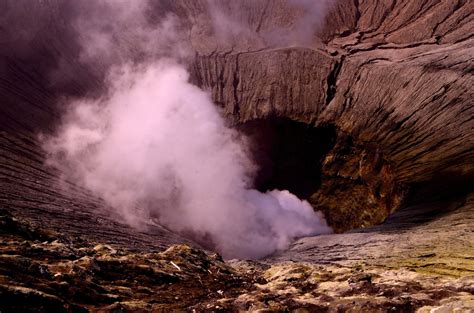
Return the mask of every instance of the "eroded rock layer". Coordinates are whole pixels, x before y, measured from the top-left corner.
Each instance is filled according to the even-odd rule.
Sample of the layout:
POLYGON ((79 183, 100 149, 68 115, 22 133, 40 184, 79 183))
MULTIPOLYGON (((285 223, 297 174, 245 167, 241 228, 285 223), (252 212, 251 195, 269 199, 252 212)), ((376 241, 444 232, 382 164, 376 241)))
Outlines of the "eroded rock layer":
MULTIPOLYGON (((473 74, 474 40, 471 35, 474 28, 473 5, 470 1, 443 2, 405 1, 366 1, 362 2, 340 1, 327 18, 327 26, 321 32, 322 41, 315 40, 304 47, 266 48, 237 44, 227 51, 216 50, 199 54, 195 63, 196 80, 201 86, 210 88, 214 99, 236 123, 276 116, 282 116, 314 125, 335 125, 338 131, 337 144, 323 162, 322 188, 310 198, 313 204, 325 212, 336 229, 342 230, 381 222, 401 205, 411 187, 427 184, 438 193, 443 188, 446 177, 464 193, 466 184, 473 180, 474 114, 472 79, 473 74), (348 214, 352 222, 345 225, 341 218, 348 214)), ((422 196, 430 198, 429 192, 424 192, 422 196)))

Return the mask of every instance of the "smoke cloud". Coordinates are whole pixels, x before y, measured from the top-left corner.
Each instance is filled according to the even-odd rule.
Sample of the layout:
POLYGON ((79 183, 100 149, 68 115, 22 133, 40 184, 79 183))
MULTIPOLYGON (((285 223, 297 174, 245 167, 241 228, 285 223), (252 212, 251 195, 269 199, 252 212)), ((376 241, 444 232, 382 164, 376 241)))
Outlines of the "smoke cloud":
POLYGON ((322 215, 314 212, 310 205, 288 192, 275 190, 264 194, 250 188, 254 166, 248 156, 245 141, 233 130, 228 128, 207 93, 188 82, 189 76, 184 67, 169 60, 162 60, 144 67, 122 67, 111 74, 108 80, 112 83, 110 96, 94 101, 78 100, 70 104, 72 109, 65 117, 57 135, 47 140, 44 145, 51 154, 50 162, 69 176, 73 177, 114 207, 132 224, 139 219, 155 218, 170 229, 191 235, 199 240, 210 240, 217 250, 227 257, 258 258, 288 246, 292 240, 298 237, 330 232, 322 215))
POLYGON ((137 63, 149 62, 161 57, 171 56, 178 60, 184 60, 191 55, 185 32, 180 29, 180 24, 177 16, 172 13, 165 14, 162 18, 153 19, 148 13, 152 9, 151 2, 144 0, 103 0, 83 5, 78 5, 76 17, 71 24, 78 34, 79 40, 82 47, 80 58, 83 63, 88 64, 92 63, 108 67, 132 62, 137 63))
POLYGON ((256 1, 229 1, 209 0, 208 5, 209 11, 213 25, 214 32, 219 41, 235 42, 260 42, 264 45, 279 46, 287 46, 296 45, 307 46, 312 44, 318 31, 322 28, 324 20, 327 14, 332 7, 335 1, 327 0, 312 0, 256 1), (270 21, 270 25, 262 25, 262 19, 266 18, 270 21))
POLYGON ((101 97, 69 99, 63 103, 66 109, 56 133, 42 138, 43 146, 48 154, 48 164, 60 169, 67 178, 76 182, 102 198, 115 209, 132 225, 139 225, 140 221, 153 219, 172 230, 188 236, 217 250, 226 258, 260 258, 288 246, 295 238, 331 232, 322 214, 314 211, 310 204, 287 191, 274 190, 262 193, 251 188, 257 168, 249 156, 249 144, 245 137, 227 126, 207 92, 190 83, 184 60, 189 54, 177 18, 168 14, 157 23, 146 22, 146 6, 139 4, 128 11, 129 1, 101 1, 109 13, 106 19, 95 16, 75 21, 76 29, 82 35, 84 47, 81 55, 84 60, 117 60, 109 68, 105 84, 108 90, 101 97))

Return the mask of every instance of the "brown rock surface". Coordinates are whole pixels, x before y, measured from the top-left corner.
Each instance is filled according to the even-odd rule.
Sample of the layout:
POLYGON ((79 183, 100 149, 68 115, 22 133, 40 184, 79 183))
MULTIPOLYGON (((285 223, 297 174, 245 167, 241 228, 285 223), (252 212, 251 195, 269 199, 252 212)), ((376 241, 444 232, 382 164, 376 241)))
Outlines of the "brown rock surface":
POLYGON ((109 245, 60 233, 43 228, 39 229, 30 224, 16 218, 4 210, 0 211, 1 237, 0 254, 0 309, 4 312, 117 312, 157 312, 175 310, 192 312, 257 310, 285 311, 298 309, 309 312, 371 311, 390 312, 404 312, 441 307, 469 310, 474 302, 473 261, 465 251, 471 250, 474 234, 464 226, 473 222, 465 219, 467 210, 472 212, 472 196, 452 214, 429 222, 415 230, 399 234, 405 219, 400 217, 389 224, 396 230, 385 227, 341 235, 330 235, 304 239, 295 243, 291 249, 262 262, 234 260, 226 263, 216 254, 210 254, 186 245, 175 245, 162 252, 155 252, 123 248, 116 244, 109 245))
POLYGON ((446 177, 462 191, 473 181, 474 115, 472 79, 474 44, 471 34, 474 27, 474 5, 468 1, 455 1, 448 3, 441 1, 393 1, 389 4, 382 1, 366 1, 360 4, 350 1, 341 1, 327 18, 327 27, 322 31, 323 45, 314 43, 305 48, 295 47, 268 49, 235 47, 236 52, 200 53, 195 64, 196 80, 201 86, 210 88, 214 99, 236 123, 273 116, 282 116, 320 126, 330 124, 336 126, 338 137, 335 149, 327 154, 322 173, 323 188, 313 196, 313 204, 326 212, 335 227, 342 230, 380 222, 403 203, 408 189, 420 189, 425 183, 437 192, 443 189, 446 177), (341 225, 337 216, 340 210, 351 212, 353 224, 341 225))

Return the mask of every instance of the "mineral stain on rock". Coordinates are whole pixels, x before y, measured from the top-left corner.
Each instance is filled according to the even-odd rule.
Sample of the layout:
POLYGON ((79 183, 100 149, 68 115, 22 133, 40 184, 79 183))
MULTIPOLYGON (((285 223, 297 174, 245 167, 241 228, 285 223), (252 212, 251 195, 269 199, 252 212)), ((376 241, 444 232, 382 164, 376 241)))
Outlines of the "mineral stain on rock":
POLYGON ((146 30, 153 30, 165 16, 173 15, 169 28, 178 20, 181 37, 155 39, 162 45, 174 47, 179 40, 183 58, 194 84, 208 92, 231 126, 250 137, 250 153, 260 167, 253 183, 258 190, 286 189, 310 203, 315 210, 321 210, 336 233, 299 239, 286 249, 260 260, 223 260, 218 254, 152 220, 143 220, 131 228, 105 200, 45 164, 47 156, 38 139, 38 133, 51 134, 62 116, 64 99, 89 97, 95 99, 107 92, 106 74, 115 62, 126 60, 136 64, 157 56, 142 48, 150 36, 138 37, 128 14, 141 7, 129 5, 128 10, 108 10, 114 1, 104 1, 97 6, 62 0, 40 1, 3 1, 0 5, 0 219, 0 312, 94 312, 245 311, 278 312, 469 312, 474 310, 474 107, 473 103, 474 1, 407 0, 379 1, 239 1, 146 1, 146 30), (107 59, 84 54, 81 17, 115 33, 107 59), (110 16, 124 18, 116 23, 108 24, 110 16), (311 29, 309 36, 300 30, 311 29))

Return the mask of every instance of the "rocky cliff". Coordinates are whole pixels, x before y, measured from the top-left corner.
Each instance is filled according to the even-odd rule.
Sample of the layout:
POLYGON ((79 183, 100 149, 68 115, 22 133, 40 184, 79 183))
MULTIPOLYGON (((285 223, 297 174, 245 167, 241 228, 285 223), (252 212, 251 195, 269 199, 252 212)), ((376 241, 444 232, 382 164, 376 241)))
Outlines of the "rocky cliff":
MULTIPOLYGON (((418 193, 417 199, 446 192, 446 182, 455 187, 450 190, 463 192, 473 177, 473 120, 472 57, 474 53, 472 35, 474 5, 468 1, 363 1, 340 1, 327 17, 326 27, 320 30, 320 42, 316 39, 302 47, 262 48, 258 46, 236 46, 199 51, 195 64, 196 78, 200 85, 210 88, 215 102, 223 106, 226 113, 238 123, 277 116, 305 122, 316 127, 331 125, 337 129, 336 144, 323 158, 322 180, 320 189, 311 196, 312 203, 327 213, 333 223, 341 230, 380 222, 401 205, 410 190, 418 193), (351 222, 345 225, 344 216, 351 216, 351 222)), ((275 18, 284 14, 274 8, 276 2, 268 2, 261 10, 264 25, 267 17, 275 18)))
MULTIPOLYGON (((216 104, 224 107, 224 114, 237 124, 277 117, 305 123, 316 128, 333 127, 336 131, 332 149, 313 161, 323 168, 313 193, 307 196, 316 208, 324 210, 335 229, 342 230, 379 223, 403 204, 411 192, 418 200, 446 193, 465 192, 473 178, 473 108, 472 104, 473 6, 470 1, 340 1, 331 6, 323 24, 317 26, 317 33, 301 42, 268 40, 267 31, 279 26, 291 29, 304 13, 294 9, 285 1, 244 1, 238 5, 224 2, 221 9, 228 19, 245 21, 245 31, 220 34, 214 32, 207 1, 157 2, 156 12, 177 12, 188 29, 191 46, 197 53, 191 65, 194 81, 203 88, 209 88, 216 104), (445 188, 447 181, 454 188, 445 188), (350 223, 343 216, 351 216, 350 223)), ((38 11, 46 17, 37 23, 24 21, 26 31, 38 32, 26 41, 5 29, 3 42, 0 46, 2 53, 2 129, 17 131, 50 130, 59 114, 55 106, 58 96, 91 93, 101 88, 101 68, 106 68, 106 61, 94 67, 80 62, 77 33, 63 20, 68 18, 71 5, 62 1, 34 2, 32 11, 38 11)), ((20 23, 7 13, 5 22, 20 23)), ((6 8, 13 3, 5 2, 6 8)))

